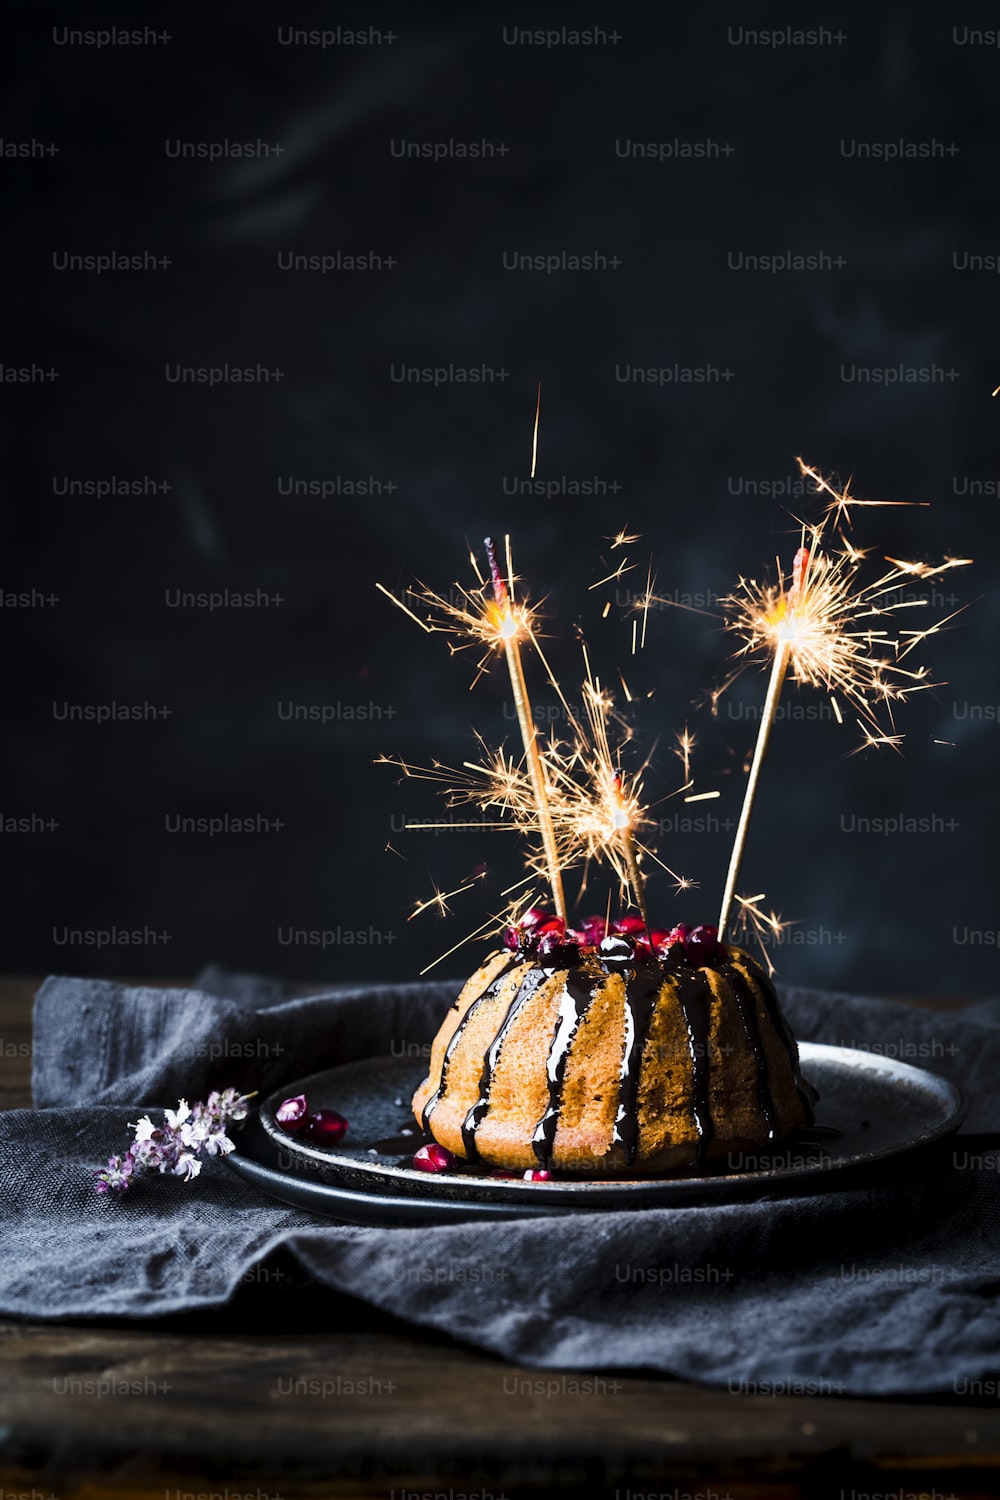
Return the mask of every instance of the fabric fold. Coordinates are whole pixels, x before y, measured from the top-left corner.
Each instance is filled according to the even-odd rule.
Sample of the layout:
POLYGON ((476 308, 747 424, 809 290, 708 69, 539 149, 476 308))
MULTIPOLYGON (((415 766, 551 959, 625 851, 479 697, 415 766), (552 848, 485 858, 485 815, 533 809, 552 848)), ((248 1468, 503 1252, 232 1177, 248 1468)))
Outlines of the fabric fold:
POLYGON ((53 977, 41 987, 35 1005, 34 1108, 0 1115, 0 1313, 31 1318, 152 1317, 227 1303, 248 1272, 280 1248, 318 1284, 521 1363, 542 1368, 655 1370, 732 1389, 892 1395, 952 1393, 1000 1365, 1000 1138, 1000 1104, 991 1085, 1000 1059, 1000 1016, 993 1000, 943 1014, 889 1002, 808 990, 785 990, 784 1008, 799 1039, 847 1045, 924 1066, 962 1084, 972 1099, 964 1133, 925 1152, 887 1162, 858 1186, 835 1181, 753 1201, 587 1215, 394 1229, 350 1227, 261 1197, 221 1161, 211 1161, 191 1184, 147 1173, 121 1201, 95 1194, 90 1170, 126 1147, 137 1115, 231 1085, 264 1093, 316 1070, 429 1041, 459 986, 449 981, 300 992, 302 987, 209 969, 192 989, 160 990, 53 977))

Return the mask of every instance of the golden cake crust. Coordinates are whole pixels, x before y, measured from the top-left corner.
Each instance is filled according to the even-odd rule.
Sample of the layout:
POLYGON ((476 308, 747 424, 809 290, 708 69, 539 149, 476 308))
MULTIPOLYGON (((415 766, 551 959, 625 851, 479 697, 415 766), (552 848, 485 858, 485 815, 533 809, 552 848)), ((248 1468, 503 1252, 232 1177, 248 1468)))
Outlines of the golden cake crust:
POLYGON ((769 1147, 812 1122, 813 1090, 800 1078, 797 1050, 768 977, 743 949, 729 948, 725 961, 705 968, 671 961, 613 962, 591 949, 567 966, 502 951, 490 955, 463 988, 433 1042, 428 1075, 413 1097, 415 1118, 438 1143, 460 1157, 491 1167, 522 1170, 542 1167, 593 1175, 642 1175, 687 1169, 769 1147))

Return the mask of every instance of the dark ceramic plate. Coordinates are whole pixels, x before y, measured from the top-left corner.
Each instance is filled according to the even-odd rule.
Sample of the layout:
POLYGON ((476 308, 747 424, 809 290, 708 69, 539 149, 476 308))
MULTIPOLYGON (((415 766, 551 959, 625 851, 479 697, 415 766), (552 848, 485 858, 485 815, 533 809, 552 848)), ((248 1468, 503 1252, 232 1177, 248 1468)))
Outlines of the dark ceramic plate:
POLYGON ((280 1200, 352 1222, 394 1224, 650 1207, 780 1193, 808 1182, 813 1189, 843 1185, 843 1175, 926 1145, 958 1129, 967 1110, 960 1088, 920 1068, 864 1051, 801 1042, 799 1049, 804 1073, 819 1091, 816 1126, 793 1139, 753 1155, 735 1154, 712 1171, 700 1168, 651 1179, 563 1178, 543 1182, 490 1178, 486 1168, 462 1167, 439 1175, 413 1169, 412 1154, 423 1141, 409 1108, 409 1100, 426 1073, 426 1059, 378 1057, 337 1067, 288 1085, 262 1102, 257 1120, 250 1122, 227 1161, 239 1174, 280 1200), (274 1112, 283 1098, 305 1092, 311 1109, 332 1108, 347 1116, 351 1129, 335 1148, 322 1148, 290 1136, 275 1123, 274 1112))

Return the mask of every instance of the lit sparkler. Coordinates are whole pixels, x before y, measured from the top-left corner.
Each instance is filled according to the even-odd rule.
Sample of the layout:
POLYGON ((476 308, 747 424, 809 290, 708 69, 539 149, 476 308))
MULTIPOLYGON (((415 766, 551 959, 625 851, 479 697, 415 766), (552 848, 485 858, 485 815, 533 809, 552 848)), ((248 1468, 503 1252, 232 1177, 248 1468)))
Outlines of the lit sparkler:
POLYGON ((892 717, 893 703, 932 686, 924 666, 912 668, 902 665, 911 652, 948 622, 941 620, 922 630, 897 628, 893 617, 901 610, 926 605, 926 599, 899 597, 903 579, 929 579, 972 560, 947 558, 939 565, 884 559, 891 566, 869 585, 857 578, 865 553, 837 533, 835 549, 825 550, 825 527, 848 520, 851 506, 886 502, 861 502, 824 480, 799 459, 800 466, 831 499, 822 522, 804 531, 787 586, 779 566, 777 583, 764 585, 741 578, 737 591, 724 602, 728 626, 744 638, 737 657, 761 655, 772 663, 768 687, 721 905, 718 931, 724 936, 741 864, 757 787, 786 673, 796 682, 838 691, 855 708, 864 746, 899 745, 892 717), (889 720, 889 733, 878 717, 883 709, 889 720))
POLYGON ((513 607, 513 574, 509 564, 509 537, 508 542, 508 564, 509 586, 500 573, 492 540, 488 537, 485 542, 491 577, 498 630, 504 647, 513 696, 532 788, 538 827, 544 852, 547 879, 557 914, 564 922, 567 916, 561 871, 549 804, 549 789, 538 747, 537 727, 533 721, 520 652, 520 639, 524 631, 513 607))
MULTIPOLYGON (((779 631, 774 645, 772 666, 760 728, 758 734, 723 894, 718 925, 719 938, 724 942, 730 908, 740 870, 759 777, 768 746, 780 695, 788 667, 792 646, 791 633, 779 631)), ((801 547, 794 560, 792 586, 787 594, 781 592, 782 617, 787 620, 801 591, 804 577, 809 561, 809 552, 801 547)))
MULTIPOLYGON (((553 735, 536 747, 546 788, 556 862, 562 874, 582 867, 581 895, 586 888, 591 864, 602 863, 617 877, 622 902, 631 896, 649 927, 642 862, 648 859, 670 874, 678 890, 690 888, 694 882, 671 869, 642 839, 643 831, 653 823, 643 799, 643 778, 649 763, 648 759, 634 772, 622 767, 622 753, 632 731, 616 709, 613 697, 594 676, 584 649, 583 715, 578 716, 566 705, 569 735, 564 741, 553 735)), ((503 749, 490 750, 480 736, 481 760, 464 762, 458 769, 436 762, 425 769, 385 755, 379 761, 397 766, 407 776, 435 782, 451 808, 474 804, 484 816, 473 824, 420 822, 422 828, 470 826, 517 832, 527 839, 529 879, 549 879, 545 847, 540 843, 537 804, 530 770, 503 749)), ((692 784, 689 778, 677 793, 686 792, 692 784)))
POLYGON ((623 896, 630 888, 640 912, 648 937, 651 932, 643 876, 640 870, 635 830, 648 820, 641 798, 641 779, 645 766, 636 776, 627 777, 620 766, 620 755, 613 755, 608 733, 609 720, 615 717, 613 699, 601 689, 599 680, 593 678, 585 649, 586 676, 584 687, 584 705, 590 733, 586 738, 578 733, 578 758, 583 764, 585 783, 582 797, 577 798, 571 823, 584 838, 587 860, 601 853, 616 871, 623 896))
POLYGON ((534 811, 534 831, 542 842, 544 873, 557 912, 565 921, 566 909, 557 848, 549 808, 549 791, 541 758, 521 656, 521 641, 528 640, 536 648, 551 682, 555 681, 538 644, 535 614, 524 601, 515 600, 515 583, 508 536, 507 541, 507 578, 501 574, 492 540, 485 540, 490 572, 489 582, 482 576, 473 553, 470 558, 480 584, 477 590, 455 584, 451 598, 425 586, 407 591, 416 606, 425 612, 425 618, 378 583, 377 588, 428 633, 443 632, 456 639, 450 648, 456 652, 472 644, 486 647, 477 664, 476 681, 487 669, 491 657, 502 649, 506 661, 529 774, 534 811))
POLYGON ((510 596, 506 614, 498 607, 493 592, 481 573, 474 553, 470 553, 470 560, 478 581, 478 588, 470 588, 455 582, 448 596, 424 585, 406 590, 403 601, 378 582, 375 587, 428 634, 442 633, 450 637, 449 648, 453 654, 477 646, 485 648, 477 662, 472 687, 487 670, 493 655, 506 648, 508 638, 529 639, 536 644, 537 617, 535 612, 523 599, 513 603, 514 574, 510 573, 510 596))

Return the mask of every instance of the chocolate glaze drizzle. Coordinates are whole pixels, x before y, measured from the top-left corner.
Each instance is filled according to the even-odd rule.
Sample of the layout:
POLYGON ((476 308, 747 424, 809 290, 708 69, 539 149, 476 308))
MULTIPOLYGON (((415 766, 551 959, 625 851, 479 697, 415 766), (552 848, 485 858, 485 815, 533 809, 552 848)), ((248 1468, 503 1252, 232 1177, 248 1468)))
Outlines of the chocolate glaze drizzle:
MULTIPOLYGON (((756 1016, 756 998, 753 990, 739 970, 732 964, 725 964, 722 970, 733 989, 743 1028, 754 1054, 756 1066, 756 1079, 758 1103, 766 1126, 768 1140, 776 1140, 778 1135, 775 1104, 770 1084, 767 1060, 756 1016)), ((767 985, 761 984, 758 988, 766 995, 767 985)))
POLYGON ((625 1045, 619 1077, 619 1094, 611 1145, 624 1145, 626 1165, 635 1162, 639 1143, 638 1099, 641 1065, 657 999, 664 982, 664 970, 659 962, 641 964, 626 971, 625 986, 625 1045))
POLYGON ((693 1091, 693 1114, 697 1137, 695 1161, 700 1163, 716 1132, 710 1109, 710 1065, 709 1048, 712 992, 704 971, 679 968, 670 973, 686 1028, 692 1065, 693 1091))
POLYGON ((504 1021, 486 1052, 479 1088, 479 1098, 469 1111, 462 1125, 462 1137, 466 1158, 470 1161, 478 1160, 479 1156, 475 1138, 478 1129, 489 1110, 492 1081, 506 1036, 526 1003, 540 988, 542 984, 556 972, 555 968, 531 968, 521 982, 510 1004, 504 1021))
POLYGON ((487 1000, 494 997, 498 993, 503 980, 509 973, 523 961, 519 955, 512 955, 510 959, 494 977, 487 987, 469 1006, 448 1043, 442 1061, 439 1085, 427 1102, 422 1112, 421 1123, 423 1131, 429 1134, 429 1123, 432 1112, 447 1089, 447 1075, 450 1062, 466 1025, 475 1011, 487 1000))
POLYGON ((813 1108, 819 1097, 818 1092, 801 1074, 797 1046, 781 1010, 776 993, 769 979, 749 961, 745 959, 759 990, 772 1027, 785 1047, 790 1059, 794 1085, 807 1117, 811 1117, 813 1108))
POLYGON ((549 1102, 533 1133, 532 1146, 541 1166, 546 1169, 551 1161, 555 1134, 558 1126, 568 1053, 581 1022, 600 987, 592 971, 577 967, 567 972, 560 1001, 557 1023, 547 1057, 546 1069, 549 1092, 549 1102))

